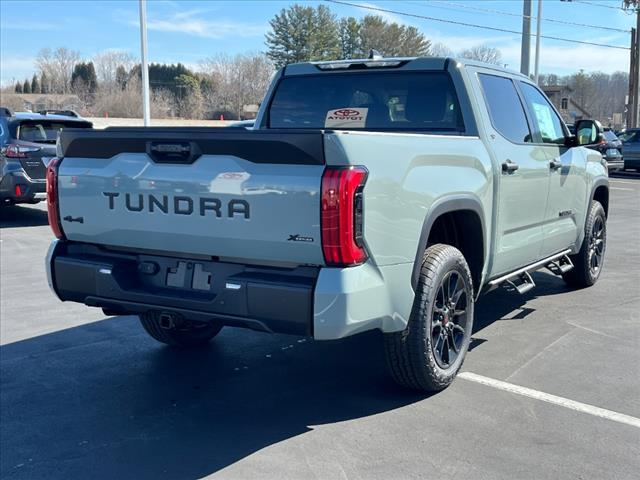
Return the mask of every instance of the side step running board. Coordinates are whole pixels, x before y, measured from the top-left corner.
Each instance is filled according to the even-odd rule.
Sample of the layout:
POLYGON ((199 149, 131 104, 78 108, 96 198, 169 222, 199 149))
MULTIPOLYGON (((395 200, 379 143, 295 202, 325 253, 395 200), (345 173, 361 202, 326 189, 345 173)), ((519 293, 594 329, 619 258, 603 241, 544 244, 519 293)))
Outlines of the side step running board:
POLYGON ((506 280, 506 284, 507 283, 516 290, 517 290, 519 294, 523 294, 535 287, 535 283, 532 278, 528 271, 521 273, 517 278, 515 277, 506 280))
POLYGON ((571 260, 568 255, 564 255, 557 260, 550 262, 545 267, 554 274, 560 276, 561 276, 574 268, 574 266, 571 260))
POLYGON ((509 285, 519 293, 524 294, 536 286, 530 274, 542 268, 546 268, 555 274, 560 275, 572 269, 573 265, 568 256, 571 250, 568 249, 507 274, 490 281, 488 284, 490 290, 504 284, 509 285))

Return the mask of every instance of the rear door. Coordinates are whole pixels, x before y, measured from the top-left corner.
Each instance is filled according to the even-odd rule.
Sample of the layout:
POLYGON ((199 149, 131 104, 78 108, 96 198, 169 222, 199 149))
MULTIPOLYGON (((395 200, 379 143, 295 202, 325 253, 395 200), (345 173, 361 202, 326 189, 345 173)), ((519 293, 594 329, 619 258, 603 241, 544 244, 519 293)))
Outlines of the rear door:
POLYGON ((549 170, 547 157, 541 147, 534 144, 531 129, 526 117, 524 106, 512 78, 479 72, 478 76, 488 112, 488 134, 489 150, 492 151, 501 170, 498 177, 498 187, 495 255, 491 275, 494 276, 511 271, 536 261, 539 257, 542 246, 543 235, 542 224, 545 213, 549 186, 549 170))
POLYGON ((586 160, 582 149, 568 147, 565 145, 567 132, 560 117, 541 91, 534 85, 524 82, 519 82, 521 90, 532 120, 536 142, 546 155, 549 172, 549 198, 543 224, 544 241, 541 253, 543 257, 551 255, 574 245, 578 237, 578 231, 582 226, 585 215, 585 203, 587 196, 587 176, 585 170, 586 160))
POLYGON ((60 143, 64 154, 58 176, 60 218, 65 235, 71 240, 110 246, 191 255, 201 255, 252 264, 324 264, 320 228, 320 186, 324 167, 323 134, 318 131, 312 133, 248 131, 243 129, 213 128, 189 129, 134 128, 84 132, 68 131, 62 134, 60 143))

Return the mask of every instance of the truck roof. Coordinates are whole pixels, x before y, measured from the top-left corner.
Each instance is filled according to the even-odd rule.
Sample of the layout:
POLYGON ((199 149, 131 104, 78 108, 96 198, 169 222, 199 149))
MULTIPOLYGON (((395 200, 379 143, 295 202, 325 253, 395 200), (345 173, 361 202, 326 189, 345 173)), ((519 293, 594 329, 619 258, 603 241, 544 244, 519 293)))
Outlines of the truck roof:
POLYGON ((434 70, 445 70, 448 63, 453 62, 463 68, 467 66, 476 66, 495 70, 528 79, 529 78, 519 72, 508 69, 501 66, 470 59, 457 57, 384 57, 376 55, 369 58, 350 59, 344 60, 316 61, 299 63, 287 65, 285 69, 284 75, 300 75, 305 74, 318 73, 318 70, 327 72, 332 71, 339 71, 353 68, 352 65, 374 68, 400 68, 410 70, 419 70, 423 69, 434 70))

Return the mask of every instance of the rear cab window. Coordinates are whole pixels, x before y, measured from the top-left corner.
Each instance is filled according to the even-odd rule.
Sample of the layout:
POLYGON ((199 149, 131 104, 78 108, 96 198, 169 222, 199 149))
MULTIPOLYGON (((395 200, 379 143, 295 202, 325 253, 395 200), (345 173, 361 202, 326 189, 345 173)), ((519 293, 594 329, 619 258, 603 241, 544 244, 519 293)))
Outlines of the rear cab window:
POLYGON ((465 130, 460 107, 453 82, 447 72, 368 72, 364 73, 330 73, 284 77, 278 85, 269 110, 269 128, 284 129, 307 128, 341 130, 405 131, 418 131, 459 134, 465 130))
POLYGON ((508 140, 514 143, 529 143, 533 141, 524 108, 513 82, 510 78, 488 74, 480 73, 479 77, 485 99, 486 104, 493 127, 504 137, 508 140))

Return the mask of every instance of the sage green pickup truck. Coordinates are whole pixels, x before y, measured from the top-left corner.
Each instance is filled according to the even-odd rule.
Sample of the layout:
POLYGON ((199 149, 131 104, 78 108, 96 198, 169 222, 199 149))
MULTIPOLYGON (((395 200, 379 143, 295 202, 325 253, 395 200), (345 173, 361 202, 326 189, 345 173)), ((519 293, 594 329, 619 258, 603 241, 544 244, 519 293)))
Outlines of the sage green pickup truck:
POLYGON ((444 58, 373 58, 288 65, 276 74, 252 128, 122 128, 63 130, 57 144, 57 158, 48 165, 47 185, 49 221, 55 235, 46 260, 50 286, 60 299, 102 308, 107 315, 138 315, 145 330, 158 341, 181 348, 207 343, 226 325, 312 337, 318 340, 338 339, 373 329, 381 330, 391 374, 398 383, 413 389, 438 390, 450 384, 461 366, 473 332, 474 304, 479 295, 501 285, 521 295, 535 286, 530 273, 544 267, 577 288, 593 285, 601 274, 605 252, 609 191, 606 165, 598 152, 582 147, 600 141, 600 124, 587 119, 576 123, 576 136, 571 135, 551 103, 531 80, 517 73, 477 62, 444 58))

